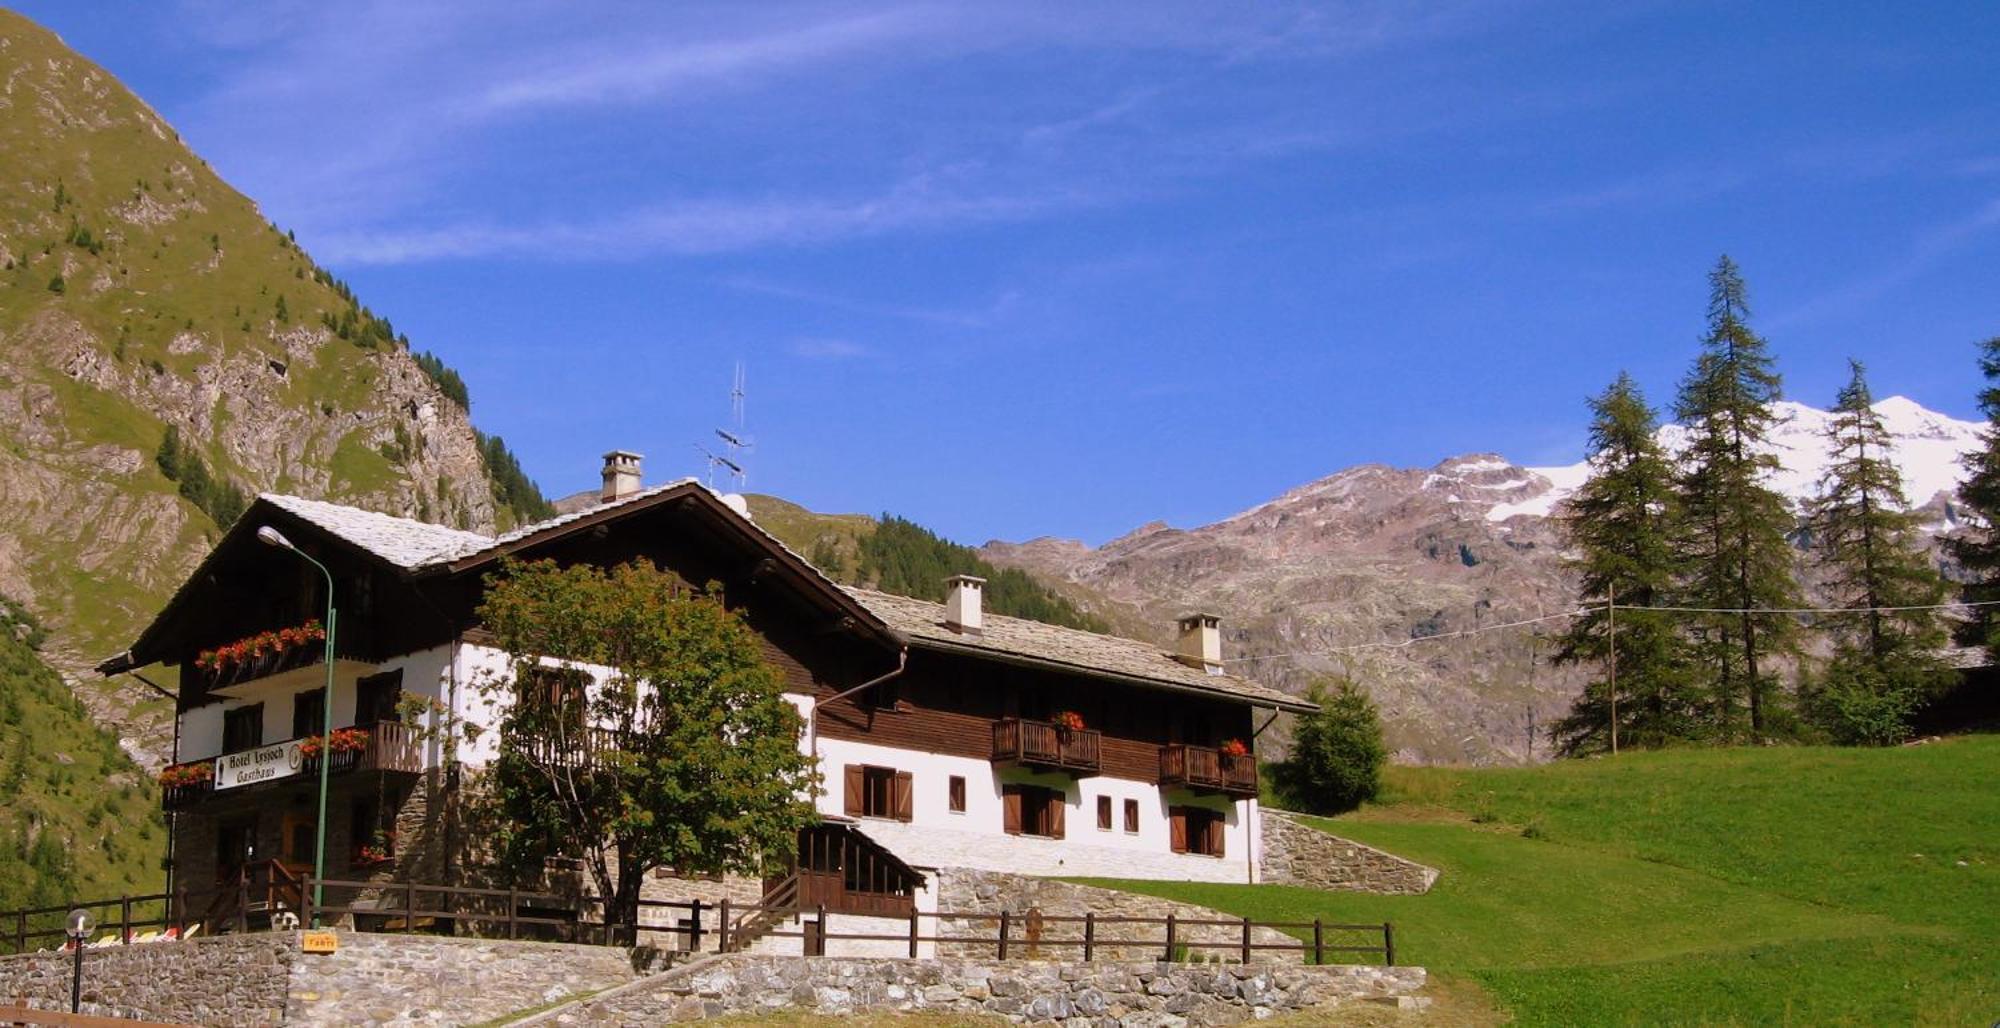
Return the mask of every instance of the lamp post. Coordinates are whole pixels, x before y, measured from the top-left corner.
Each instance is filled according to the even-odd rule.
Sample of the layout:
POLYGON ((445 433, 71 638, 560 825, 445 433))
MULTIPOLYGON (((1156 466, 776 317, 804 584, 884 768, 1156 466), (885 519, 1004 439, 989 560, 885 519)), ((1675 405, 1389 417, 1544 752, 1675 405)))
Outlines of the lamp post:
POLYGON ((85 943, 94 925, 94 920, 89 911, 83 908, 76 908, 69 913, 65 925, 65 933, 71 941, 74 957, 72 984, 72 1014, 80 1011, 81 978, 83 965, 85 943))
POLYGON ((314 861, 313 910, 313 927, 318 928, 323 899, 324 865, 331 749, 336 643, 336 615, 333 576, 326 566, 301 550, 273 526, 265 525, 258 528, 257 537, 264 544, 290 551, 320 570, 325 578, 327 587, 326 637, 324 654, 325 678, 322 702, 323 720, 320 749, 320 775, 314 861))

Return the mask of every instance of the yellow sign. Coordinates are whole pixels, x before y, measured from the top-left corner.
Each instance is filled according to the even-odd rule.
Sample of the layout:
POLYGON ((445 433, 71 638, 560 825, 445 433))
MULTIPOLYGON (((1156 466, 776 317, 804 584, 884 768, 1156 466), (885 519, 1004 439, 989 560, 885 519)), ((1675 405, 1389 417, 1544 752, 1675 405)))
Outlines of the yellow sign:
POLYGON ((338 942, 337 935, 330 931, 310 931, 302 934, 301 940, 303 953, 312 953, 329 954, 336 952, 338 948, 338 942))

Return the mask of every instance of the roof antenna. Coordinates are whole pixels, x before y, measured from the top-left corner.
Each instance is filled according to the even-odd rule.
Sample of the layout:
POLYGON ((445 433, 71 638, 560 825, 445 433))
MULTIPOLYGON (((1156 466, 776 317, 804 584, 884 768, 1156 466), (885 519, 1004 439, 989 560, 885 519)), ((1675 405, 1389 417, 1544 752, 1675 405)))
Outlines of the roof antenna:
POLYGON ((744 364, 740 360, 735 364, 733 384, 730 392, 732 417, 731 429, 716 428, 715 435, 723 441, 724 453, 719 455, 697 446, 708 457, 709 484, 712 489, 715 467, 720 466, 729 469, 735 492, 743 492, 747 483, 745 452, 755 447, 745 428, 745 411, 746 381, 744 364))

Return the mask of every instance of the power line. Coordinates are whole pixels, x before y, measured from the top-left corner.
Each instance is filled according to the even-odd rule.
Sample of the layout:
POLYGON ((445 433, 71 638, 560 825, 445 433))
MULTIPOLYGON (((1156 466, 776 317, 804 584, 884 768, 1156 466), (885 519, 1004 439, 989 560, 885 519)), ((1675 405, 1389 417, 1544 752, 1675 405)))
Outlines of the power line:
MULTIPOLYGON (((1588 615, 1594 611, 1607 610, 1610 605, 1601 603, 1579 607, 1574 610, 1527 619, 1408 639, 1397 642, 1375 642, 1313 650, 1227 658, 1223 663, 1239 663, 1297 657, 1335 655, 1374 649, 1397 650, 1421 643, 1459 639, 1481 634, 1588 615)), ((1886 613, 1958 609, 2000 605, 2000 600, 1988 600, 1919 605, 1861 607, 1715 608, 1672 606, 1621 607, 1626 613, 1639 612, 1750 615, 1786 615, 1864 613, 1886 613)))

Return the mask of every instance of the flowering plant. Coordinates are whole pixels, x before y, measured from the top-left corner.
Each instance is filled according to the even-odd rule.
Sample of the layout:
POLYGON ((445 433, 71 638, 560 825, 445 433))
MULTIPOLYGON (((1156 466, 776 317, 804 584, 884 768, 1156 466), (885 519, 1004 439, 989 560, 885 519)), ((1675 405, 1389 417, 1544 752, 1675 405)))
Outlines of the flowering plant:
POLYGON ((1219 748, 1221 754, 1226 757, 1233 758, 1240 758, 1247 757, 1250 751, 1246 744, 1240 739, 1231 738, 1223 742, 1219 748))
MULTIPOLYGON (((365 748, 369 735, 368 730, 357 727, 335 729, 331 736, 330 750, 336 754, 358 752, 365 748)), ((307 736, 299 742, 301 755, 307 758, 315 758, 320 755, 322 748, 321 736, 307 736)))
POLYGON ((1052 721, 1057 727, 1072 731, 1082 731, 1085 727, 1085 721, 1081 714, 1074 711, 1066 710, 1053 715, 1052 721))
POLYGON ((325 630, 317 620, 308 620, 303 625, 262 632, 212 650, 200 651, 195 660, 196 668, 218 672, 228 666, 259 658, 268 653, 279 653, 325 639, 325 630))
POLYGON ((214 780, 214 763, 209 761, 170 765, 162 770, 158 776, 158 782, 164 788, 168 788, 204 784, 214 780))
POLYGON ((388 862, 391 858, 389 851, 385 845, 377 844, 364 844, 356 851, 354 863, 359 864, 374 864, 388 862))

